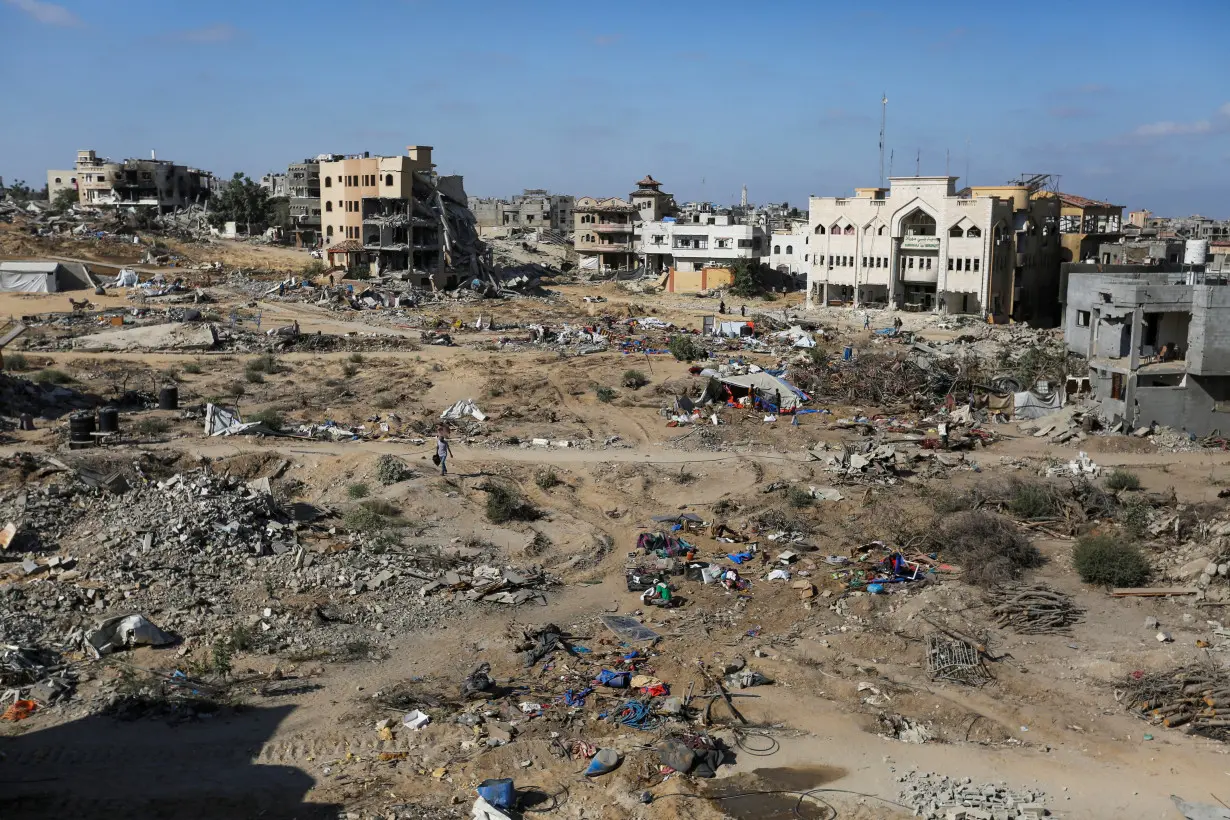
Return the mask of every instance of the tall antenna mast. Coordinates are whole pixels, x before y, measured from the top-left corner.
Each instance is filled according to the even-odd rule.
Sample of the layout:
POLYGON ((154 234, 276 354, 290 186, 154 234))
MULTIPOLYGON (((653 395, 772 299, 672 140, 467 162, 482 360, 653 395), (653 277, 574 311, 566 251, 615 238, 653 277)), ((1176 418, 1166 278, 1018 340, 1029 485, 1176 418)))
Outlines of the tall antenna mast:
POLYGON ((920 176, 920 160, 921 152, 920 148, 916 150, 916 177, 920 176))
POLYGON ((882 109, 882 114, 879 144, 879 181, 880 187, 884 187, 885 179, 884 153, 885 149, 886 116, 887 98, 885 92, 881 99, 882 109))

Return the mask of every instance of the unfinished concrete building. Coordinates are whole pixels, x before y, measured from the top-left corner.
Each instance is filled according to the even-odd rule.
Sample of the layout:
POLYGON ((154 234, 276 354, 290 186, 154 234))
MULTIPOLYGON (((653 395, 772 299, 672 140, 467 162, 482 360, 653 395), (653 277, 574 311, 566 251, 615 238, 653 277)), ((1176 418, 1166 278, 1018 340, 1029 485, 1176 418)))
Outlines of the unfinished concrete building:
POLYGON ((462 264, 462 248, 474 248, 474 227, 460 175, 443 177, 435 174, 431 146, 408 146, 406 156, 382 157, 365 153, 320 163, 322 218, 325 248, 332 265, 368 275, 404 277, 421 287, 455 286, 457 276, 446 276, 446 269, 462 264))
POLYGON ((289 213, 292 225, 292 231, 296 247, 320 247, 322 237, 320 163, 342 159, 342 155, 323 154, 289 165, 286 176, 289 200, 289 213))
POLYGON ((1069 350, 1086 358, 1093 395, 1105 419, 1127 430, 1161 424, 1199 436, 1230 429, 1230 288, 1224 275, 1191 270, 1162 271, 1131 266, 1071 265, 1066 267, 1065 339, 1069 350))
POLYGON ((522 194, 513 196, 511 200, 471 197, 468 204, 475 217, 481 235, 506 236, 514 231, 535 230, 553 231, 561 236, 572 233, 575 198, 569 195, 551 194, 547 189, 525 189, 522 194))

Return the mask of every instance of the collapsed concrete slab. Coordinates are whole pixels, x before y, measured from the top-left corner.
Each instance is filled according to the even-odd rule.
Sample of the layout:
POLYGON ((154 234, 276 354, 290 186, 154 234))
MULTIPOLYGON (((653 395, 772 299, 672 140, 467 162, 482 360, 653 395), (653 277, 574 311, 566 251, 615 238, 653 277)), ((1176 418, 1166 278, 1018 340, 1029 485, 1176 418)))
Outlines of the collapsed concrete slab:
POLYGON ((218 341, 215 327, 210 324, 180 324, 169 323, 103 332, 80 337, 73 340, 73 349, 91 352, 114 352, 160 350, 190 351, 212 349, 218 341))

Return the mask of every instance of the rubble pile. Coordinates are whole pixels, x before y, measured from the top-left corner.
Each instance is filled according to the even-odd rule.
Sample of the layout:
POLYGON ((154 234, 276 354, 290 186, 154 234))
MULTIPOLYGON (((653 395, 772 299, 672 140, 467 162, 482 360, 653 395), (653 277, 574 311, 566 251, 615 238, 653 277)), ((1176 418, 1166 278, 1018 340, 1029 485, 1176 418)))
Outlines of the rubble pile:
POLYGON ((76 410, 93 408, 102 403, 100 398, 79 392, 65 386, 48 383, 39 383, 5 373, 0 373, 0 416, 15 418, 23 413, 48 418, 56 418, 76 410))
POLYGON ((39 539, 11 547, 25 552, 21 565, 0 588, 0 617, 10 638, 30 645, 79 644, 83 633, 104 617, 142 613, 179 638, 213 640, 236 624, 253 630, 266 652, 332 649, 370 639, 372 632, 419 630, 436 624, 454 610, 454 590, 471 590, 468 600, 514 604, 543 600, 538 588, 548 582, 541 571, 489 566, 494 550, 460 550, 452 559, 435 547, 400 553, 383 532, 362 535, 325 522, 332 513, 303 503, 280 505, 262 484, 197 470, 107 496, 77 480, 40 489, 33 485, 0 503, 0 510, 14 514, 19 532, 37 531, 39 539), (283 599, 303 600, 306 595, 314 603, 289 605, 283 599), (450 594, 427 594, 445 587, 450 594))
POLYGON ((913 809, 915 815, 929 820, 1041 820, 1052 815, 1044 806, 1045 794, 1037 790, 1027 789, 1012 789, 1006 783, 974 784, 970 778, 957 778, 913 771, 896 779, 903 785, 898 799, 913 809))

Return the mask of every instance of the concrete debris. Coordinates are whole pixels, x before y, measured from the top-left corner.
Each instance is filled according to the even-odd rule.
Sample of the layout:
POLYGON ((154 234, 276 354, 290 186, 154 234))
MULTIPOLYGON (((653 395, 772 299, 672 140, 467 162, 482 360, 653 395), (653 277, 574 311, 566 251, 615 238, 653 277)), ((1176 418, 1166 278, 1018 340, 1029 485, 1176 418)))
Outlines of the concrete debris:
POLYGON ((117 650, 139 646, 163 646, 176 642, 174 637, 160 629, 142 615, 129 615, 110 618, 100 623, 96 629, 86 634, 84 640, 85 646, 97 659, 117 650))
POLYGON ((1051 815, 1045 806, 1046 796, 1043 792, 1031 789, 1012 789, 1005 783, 974 784, 970 778, 955 778, 929 773, 910 772, 897 779, 903 785, 898 798, 914 811, 915 816, 930 820, 1038 820, 1051 815))
POLYGON ((189 325, 168 323, 128 329, 108 331, 74 338, 71 343, 74 349, 88 352, 171 351, 200 351, 212 349, 218 342, 217 329, 211 324, 201 324, 189 325))

